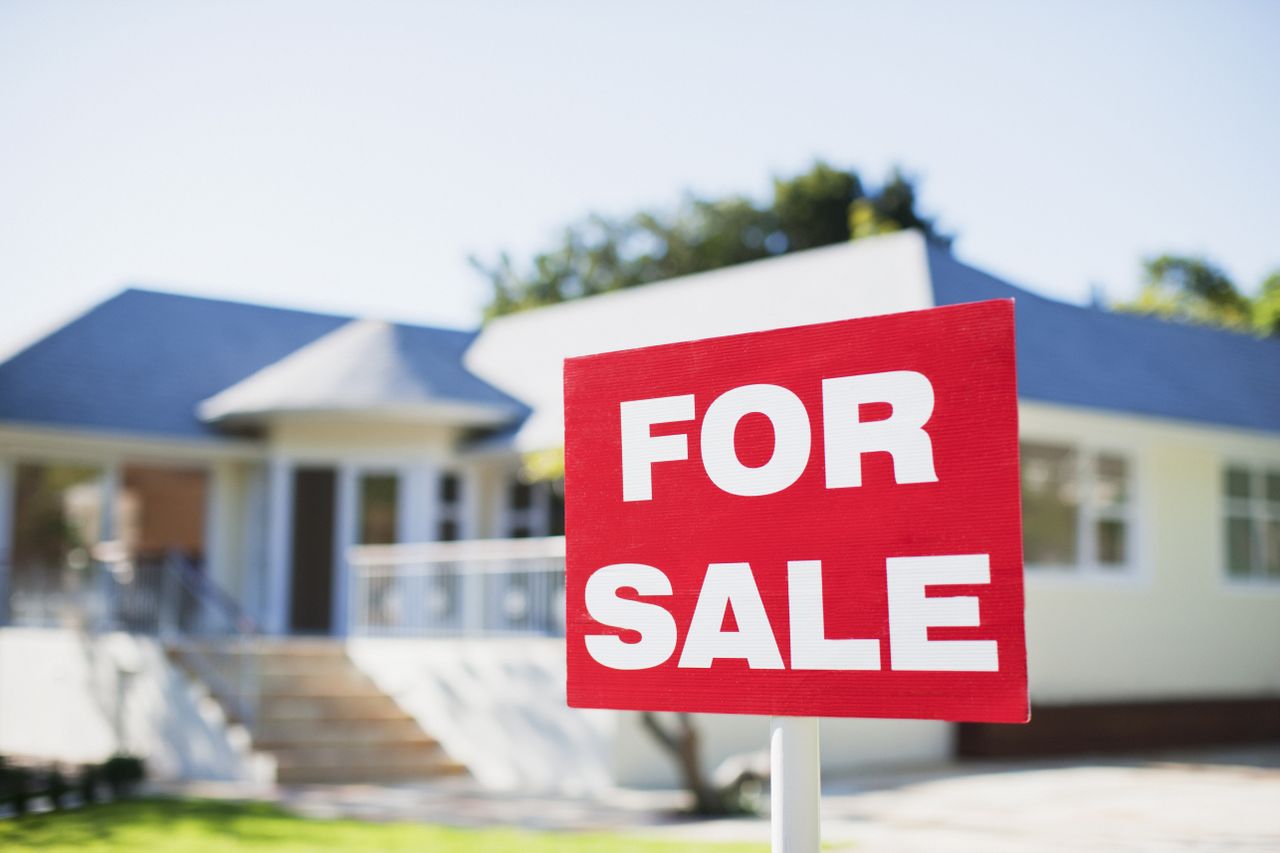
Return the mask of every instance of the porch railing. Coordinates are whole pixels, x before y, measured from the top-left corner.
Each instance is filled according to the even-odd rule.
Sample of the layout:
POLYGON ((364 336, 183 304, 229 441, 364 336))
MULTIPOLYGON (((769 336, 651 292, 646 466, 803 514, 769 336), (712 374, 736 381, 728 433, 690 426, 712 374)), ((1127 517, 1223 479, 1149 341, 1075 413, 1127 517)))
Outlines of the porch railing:
POLYGON ((255 639, 261 634, 256 624, 240 608, 236 602, 184 556, 174 553, 157 560, 136 560, 116 542, 97 545, 89 574, 79 596, 84 628, 91 633, 117 631, 156 636, 207 686, 231 717, 249 726, 254 722, 258 703, 261 659, 255 639))
POLYGON ((357 636, 426 636, 457 637, 564 636, 564 537, 539 538, 357 546, 348 555, 351 577, 348 633, 357 636))

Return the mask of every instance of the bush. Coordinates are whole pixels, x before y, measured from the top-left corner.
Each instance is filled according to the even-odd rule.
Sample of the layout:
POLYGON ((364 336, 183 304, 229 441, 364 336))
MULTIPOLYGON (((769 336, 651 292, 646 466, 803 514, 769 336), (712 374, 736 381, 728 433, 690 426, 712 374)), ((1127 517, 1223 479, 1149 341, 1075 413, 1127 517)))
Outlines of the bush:
POLYGON ((52 808, 56 810, 61 810, 67 805, 66 796, 71 788, 62 772, 56 767, 47 774, 45 791, 50 800, 52 808))
POLYGON ((133 792, 141 781, 145 778, 145 765, 142 759, 135 756, 117 754, 108 759, 102 766, 102 776, 111 791, 114 798, 121 798, 133 792))
POLYGON ((100 772, 99 767, 95 765, 86 765, 82 767, 78 782, 78 790, 82 803, 87 805, 96 802, 99 798, 100 772))
POLYGON ((28 811, 29 801, 33 793, 33 786, 32 772, 27 768, 9 765, 6 761, 0 760, 0 805, 8 805, 15 815, 23 815, 28 811))
POLYGON ((47 796, 54 810, 61 810, 69 805, 68 795, 75 791, 83 805, 100 801, 103 783, 107 786, 113 799, 121 799, 133 793, 145 776, 145 764, 141 758, 118 753, 100 765, 84 765, 72 780, 59 767, 34 768, 12 764, 0 755, 0 815, 8 808, 15 815, 20 816, 29 813, 32 797, 47 796))

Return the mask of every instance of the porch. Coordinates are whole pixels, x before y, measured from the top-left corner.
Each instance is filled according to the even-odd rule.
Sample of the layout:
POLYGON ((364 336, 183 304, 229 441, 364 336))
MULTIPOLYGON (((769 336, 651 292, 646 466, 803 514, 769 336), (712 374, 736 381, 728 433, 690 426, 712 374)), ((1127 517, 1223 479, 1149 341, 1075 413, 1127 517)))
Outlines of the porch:
MULTIPOLYGON (((513 458, 495 455, 453 460, 430 449, 392 446, 383 454, 299 446, 289 453, 266 451, 259 445, 155 446, 151 443, 69 440, 43 435, 10 444, 8 434, 0 434, 0 626, 52 627, 77 625, 83 597, 90 590, 95 548, 110 542, 116 564, 127 563, 142 585, 158 595, 165 564, 179 564, 230 601, 265 634, 276 636, 341 636, 353 629, 352 619, 366 620, 354 630, 396 630, 388 613, 418 585, 435 603, 405 604, 404 617, 434 631, 475 625, 480 614, 503 608, 500 602, 466 604, 468 616, 450 609, 484 592, 463 588, 448 568, 432 582, 403 566, 395 584, 366 566, 359 585, 349 555, 359 546, 465 542, 483 537, 531 538, 563 531, 563 509, 557 485, 521 482, 513 458)), ((447 548, 432 559, 451 563, 447 548)))

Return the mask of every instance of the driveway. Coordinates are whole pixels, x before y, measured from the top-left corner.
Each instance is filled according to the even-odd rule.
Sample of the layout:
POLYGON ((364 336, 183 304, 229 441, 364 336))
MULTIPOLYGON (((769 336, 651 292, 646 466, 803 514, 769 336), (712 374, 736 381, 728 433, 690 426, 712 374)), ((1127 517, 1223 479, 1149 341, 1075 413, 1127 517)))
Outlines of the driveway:
MULTIPOLYGON (((824 848, 862 853, 969 853, 1141 851, 1280 851, 1280 743, 1237 750, 1174 754, 1133 759, 1076 760, 1048 763, 1008 762, 954 765, 911 772, 875 773, 825 780, 822 807, 824 848)), ((674 814, 682 799, 676 792, 612 791, 590 800, 485 792, 466 778, 425 785, 284 787, 250 792, 238 786, 187 785, 167 790, 184 795, 268 799, 306 816, 409 821, 471 826, 501 825, 564 830, 612 829, 644 836, 686 840, 769 840, 768 818, 690 820, 674 814)))
MULTIPOLYGON (((1015 851, 1244 851, 1280 851, 1280 749, 1279 745, 1234 751, 1178 755, 1126 761, 1086 760, 1048 764, 1005 763, 961 766, 909 774, 884 775, 829 781, 825 786, 822 806, 823 842, 830 849, 851 849, 863 853, 1008 853, 1015 851)), ((661 833, 703 838, 767 838, 767 828, 749 820, 662 828, 661 833)))

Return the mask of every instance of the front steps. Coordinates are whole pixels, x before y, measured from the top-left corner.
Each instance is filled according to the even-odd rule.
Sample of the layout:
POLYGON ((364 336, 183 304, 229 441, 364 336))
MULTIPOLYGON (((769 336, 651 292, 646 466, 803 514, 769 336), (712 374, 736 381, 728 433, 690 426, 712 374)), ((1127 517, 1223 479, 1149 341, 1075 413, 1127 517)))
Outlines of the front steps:
MULTIPOLYGON (((259 640, 249 649, 258 686, 257 710, 250 732, 253 750, 273 755, 276 763, 276 781, 281 784, 344 783, 387 783, 423 780, 466 772, 464 768, 446 756, 437 742, 351 662, 340 642, 329 640, 259 640)), ((181 646, 174 646, 173 655, 181 665, 186 653, 181 646)))

